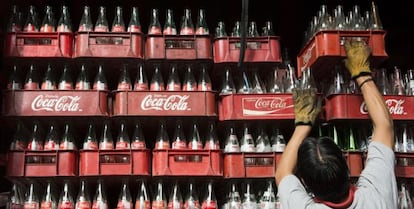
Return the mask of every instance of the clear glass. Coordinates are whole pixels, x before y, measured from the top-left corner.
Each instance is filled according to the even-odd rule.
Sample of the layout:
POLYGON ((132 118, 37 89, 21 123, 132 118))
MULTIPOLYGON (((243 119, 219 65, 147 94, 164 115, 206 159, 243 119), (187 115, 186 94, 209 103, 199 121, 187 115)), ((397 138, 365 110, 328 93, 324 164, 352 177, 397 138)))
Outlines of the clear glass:
POLYGON ((118 6, 117 6, 115 10, 115 14, 114 19, 112 25, 111 31, 114 32, 125 32, 125 25, 123 15, 123 11, 122 7, 118 6))
POLYGON ((184 12, 184 14, 182 18, 181 23, 180 35, 194 35, 195 31, 194 30, 194 26, 192 20, 191 14, 191 10, 189 9, 185 9, 184 12))
POLYGON ((99 9, 99 13, 97 21, 96 20, 94 31, 97 32, 109 32, 109 25, 107 19, 106 11, 106 7, 102 6, 100 6, 99 9))
POLYGON ((82 64, 81 67, 81 69, 76 81, 75 89, 78 90, 90 90, 91 88, 91 83, 90 83, 88 70, 85 64, 82 64))
POLYGON ((148 91, 149 89, 147 76, 145 71, 144 68, 143 64, 139 64, 141 65, 138 65, 138 70, 137 75, 134 86, 134 90, 137 91, 148 91))
POLYGON ((142 129, 141 124, 138 120, 135 124, 135 127, 133 135, 131 141, 131 149, 145 149, 146 147, 146 142, 142 129))
POLYGON ((239 83, 239 87, 238 88, 237 93, 244 94, 248 94, 252 93, 252 86, 246 71, 242 71, 244 72, 241 72, 241 78, 239 83))
POLYGON ((185 91, 197 91, 197 83, 193 73, 192 66, 190 65, 188 65, 184 77, 182 90, 185 91))
POLYGON ((108 85, 107 80, 105 75, 104 70, 102 65, 99 65, 98 69, 98 73, 97 73, 95 78, 94 81, 93 89, 95 90, 104 91, 108 90, 108 85))
POLYGON ((9 76, 7 85, 7 89, 10 90, 18 90, 23 88, 23 86, 19 71, 19 69, 15 63, 13 66, 13 67, 12 71, 9 76))
POLYGON ((42 32, 55 32, 56 23, 56 19, 55 21, 53 10, 51 6, 47 5, 45 8, 45 14, 39 31, 42 32))
POLYGON ((93 31, 93 24, 91 18, 90 7, 88 6, 84 6, 83 10, 83 14, 81 18, 78 30, 80 32, 88 32, 93 31))
POLYGON ((132 7, 130 20, 127 31, 130 32, 141 32, 141 26, 139 18, 139 14, 138 7, 132 7))
POLYGON ((175 25, 173 10, 171 9, 167 9, 166 12, 166 21, 164 25, 163 32, 164 35, 177 35, 176 23, 175 25))
POLYGON ((58 21, 57 27, 56 31, 59 32, 72 32, 72 22, 70 17, 69 8, 68 6, 63 5, 61 11, 61 15, 58 21))
POLYGON ((125 149, 129 149, 131 148, 130 143, 130 138, 127 131, 126 122, 124 121, 122 121, 120 125, 120 128, 117 137, 116 142, 115 149, 120 150, 125 149))
POLYGON ((74 209, 75 208, 75 204, 74 199, 71 193, 70 183, 69 181, 65 181, 64 184, 63 189, 60 196, 58 206, 58 208, 70 208, 74 209))
POLYGON ((86 150, 97 150, 98 148, 97 136, 96 135, 95 126, 91 122, 88 126, 88 130, 85 137, 84 136, 83 149, 86 150))
POLYGON ((121 189, 118 200, 117 207, 117 208, 122 209, 133 209, 133 206, 132 197, 128 186, 128 182, 125 178, 122 183, 121 189))
POLYGON ((104 127, 102 131, 102 133, 100 138, 99 147, 100 150, 110 150, 114 149, 114 144, 112 135, 109 122, 107 121, 105 122, 104 123, 104 127))
POLYGON ((70 70, 69 65, 65 65, 63 71, 59 80, 58 87, 59 90, 73 90, 73 81, 71 73, 71 68, 70 70))
POLYGON ((34 65, 32 64, 31 63, 29 71, 26 75, 24 87, 25 90, 36 90, 40 89, 39 82, 39 77, 38 72, 34 65))
POLYGON ((160 35, 162 34, 161 25, 159 21, 159 18, 158 9, 152 9, 150 23, 148 29, 148 35, 160 35))
POLYGON ((170 148, 170 138, 169 140, 168 134, 166 130, 166 123, 165 121, 161 121, 160 124, 159 129, 157 133, 155 146, 154 149, 166 149, 170 148))
POLYGON ((25 24, 23 30, 25 32, 35 32, 39 31, 38 18, 38 17, 35 6, 31 5, 29 7, 27 16, 25 24))
POLYGON ((161 71, 160 70, 158 65, 157 65, 155 66, 154 67, 154 73, 151 80, 150 87, 150 91, 163 91, 165 89, 164 84, 164 82, 161 71))
POLYGON ((20 32, 22 29, 21 21, 19 17, 19 7, 16 5, 12 5, 11 10, 11 14, 8 16, 10 17, 8 22, 7 29, 8 32, 20 32))
POLYGON ((57 129, 54 124, 52 124, 49 126, 49 130, 45 138, 44 149, 45 150, 59 150, 59 134, 57 129))
POLYGON ((216 38, 224 37, 228 36, 227 35, 225 24, 223 21, 219 21, 215 31, 215 34, 216 38))
POLYGON ((61 138, 59 148, 61 150, 75 150, 77 149, 75 143, 75 141, 71 126, 67 122, 64 126, 64 131, 61 138))
POLYGON ((124 64, 122 70, 121 69, 121 74, 119 78, 117 89, 117 90, 122 91, 128 91, 132 90, 132 85, 129 73, 128 68, 126 64, 124 64))
POLYGON ((206 19, 206 10, 200 8, 198 11, 198 14, 196 26, 196 30, 195 34, 200 35, 207 35, 209 34, 209 30, 206 19))
POLYGON ((179 186, 177 182, 175 182, 171 191, 169 198, 168 204, 168 208, 179 209, 179 208, 183 208, 183 200, 181 192, 179 186))
POLYGON ((221 91, 220 94, 223 95, 232 94, 236 93, 236 90, 234 84, 233 78, 231 74, 231 70, 230 67, 226 67, 224 78, 222 85, 221 91))
POLYGON ((35 183, 33 182, 31 182, 26 192, 24 204, 24 208, 33 209, 39 209, 40 207, 40 202, 36 192, 37 191, 35 187, 35 183))
POLYGON ((83 179, 80 181, 80 185, 78 194, 76 200, 76 204, 75 209, 79 209, 90 208, 92 207, 92 205, 88 188, 87 181, 83 179))
POLYGON ((225 142, 224 152, 241 152, 240 147, 237 135, 234 127, 230 127, 228 131, 228 133, 225 142))
POLYGON ((171 65, 168 79, 166 87, 167 92, 168 91, 181 91, 181 82, 178 74, 177 67, 176 65, 171 65))

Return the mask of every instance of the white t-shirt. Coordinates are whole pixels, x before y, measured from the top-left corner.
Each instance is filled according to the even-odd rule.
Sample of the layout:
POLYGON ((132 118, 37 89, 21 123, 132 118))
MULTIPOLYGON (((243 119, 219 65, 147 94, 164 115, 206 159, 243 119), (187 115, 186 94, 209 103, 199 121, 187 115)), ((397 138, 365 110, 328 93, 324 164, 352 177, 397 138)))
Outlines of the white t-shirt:
MULTIPOLYGON (((366 165, 359 178, 356 185, 357 189, 355 193, 353 202, 349 208, 354 209, 397 209, 397 185, 394 171, 395 157, 393 150, 378 142, 371 142, 368 148, 368 155, 366 165)), ((315 203, 312 197, 308 194, 298 178, 294 175, 288 175, 281 180, 278 189, 278 193, 281 203, 282 209, 329 209, 330 207, 320 203, 315 203)))

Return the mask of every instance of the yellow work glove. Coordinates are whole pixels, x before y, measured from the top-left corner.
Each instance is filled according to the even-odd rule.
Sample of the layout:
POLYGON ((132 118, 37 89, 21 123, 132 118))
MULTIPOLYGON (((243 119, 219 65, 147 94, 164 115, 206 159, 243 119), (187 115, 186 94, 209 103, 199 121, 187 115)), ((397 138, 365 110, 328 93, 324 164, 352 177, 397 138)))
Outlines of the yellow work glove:
POLYGON ((295 125, 313 125, 315 121, 318 116, 321 109, 321 100, 317 97, 315 88, 307 89, 295 89, 297 88, 293 89, 294 110, 295 116, 295 125))
POLYGON ((370 50, 363 41, 348 41, 348 39, 345 43, 345 50, 347 55, 347 59, 345 59, 345 65, 350 73, 352 78, 354 79, 362 75, 370 75, 371 73, 370 68, 370 64, 368 59, 370 54, 370 50))

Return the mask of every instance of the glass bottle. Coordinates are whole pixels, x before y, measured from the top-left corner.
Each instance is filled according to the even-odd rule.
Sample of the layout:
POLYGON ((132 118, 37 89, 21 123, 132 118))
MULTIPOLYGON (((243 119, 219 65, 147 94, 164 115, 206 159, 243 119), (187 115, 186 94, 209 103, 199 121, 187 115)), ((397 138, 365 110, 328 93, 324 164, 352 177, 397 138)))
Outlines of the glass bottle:
POLYGON ((56 31, 59 32, 72 32, 72 24, 71 20, 68 6, 64 5, 63 4, 61 11, 61 15, 58 21, 57 27, 56 31))
POLYGON ((273 25, 272 21, 266 21, 265 24, 264 29, 265 29, 263 33, 263 36, 275 36, 274 30, 273 29, 273 25))
POLYGON ((95 25, 94 31, 97 32, 109 32, 109 25, 107 20, 106 11, 106 7, 102 6, 100 6, 99 9, 99 13, 98 18, 95 25))
POLYGON ((375 82, 379 90, 382 95, 387 95, 391 94, 391 90, 390 85, 386 71, 386 69, 385 68, 375 69, 375 78, 374 76, 375 82))
POLYGON ((121 191, 119 195, 117 207, 119 209, 133 209, 133 206, 132 197, 130 193, 130 191, 128 187, 128 183, 127 180, 124 179, 122 184, 121 191))
MULTIPOLYGON (((240 140, 241 145, 240 147, 240 151, 243 152, 255 152, 256 150, 254 140, 249 128, 249 127, 246 122, 244 125, 243 135, 240 140)), ((249 164, 255 164, 253 163, 255 162, 251 163, 249 164)))
POLYGON ((25 198, 24 207, 24 209, 39 209, 40 207, 40 202, 36 193, 35 184, 36 183, 31 182, 28 189, 27 190, 25 198))
POLYGON ((52 7, 48 5, 47 5, 45 9, 45 14, 43 19, 42 24, 40 28, 40 32, 55 32, 55 28, 56 24, 52 7))
POLYGON ((188 194, 184 203, 184 208, 187 209, 200 209, 200 204, 198 196, 196 193, 196 191, 195 186, 193 182, 191 182, 190 181, 189 186, 188 194))
POLYGON ((330 86, 327 95, 336 94, 338 94, 345 93, 344 84, 345 83, 344 80, 342 72, 340 67, 338 66, 340 65, 336 65, 335 68, 334 75, 334 79, 332 84, 330 86))
POLYGON ((158 65, 155 65, 154 68, 154 73, 151 80, 150 87, 150 91, 163 91, 165 90, 163 77, 158 65))
POLYGON ((345 30, 346 28, 345 16, 343 6, 341 5, 337 5, 337 6, 334 13, 334 28, 337 30, 345 30))
POLYGON ((154 149, 169 149, 170 147, 170 142, 166 129, 165 125, 166 127, 165 121, 161 121, 158 132, 157 133, 156 141, 154 149))
MULTIPOLYGON (((195 121, 193 124, 193 127, 188 142, 188 149, 195 150, 202 150, 203 148, 203 144, 200 138, 200 137, 197 124, 195 121)), ((190 156, 190 161, 193 162, 201 162, 202 160, 202 156, 198 155, 194 155, 190 156)))
POLYGON ((260 77, 256 69, 252 74, 253 74, 252 89, 252 93, 254 93, 261 94, 266 93, 266 89, 263 82, 260 77))
POLYGON ((51 181, 48 180, 44 195, 43 196, 40 206, 41 209, 57 209, 57 201, 54 195, 54 192, 52 188, 52 184, 51 181))
POLYGON ((122 7, 118 6, 117 6, 115 10, 115 14, 111 30, 111 32, 125 32, 125 25, 123 17, 123 12, 122 7))
POLYGON ((92 205, 90 198, 88 189, 86 180, 82 179, 80 183, 80 186, 79 191, 77 196, 76 201, 75 209, 91 209, 92 205))
POLYGON ((231 35, 233 37, 240 37, 241 35, 241 30, 240 26, 241 28, 240 23, 241 25, 240 21, 236 21, 233 27, 231 35))
POLYGON ((152 9, 150 22, 148 30, 148 35, 160 35, 162 34, 161 25, 159 21, 159 18, 158 9, 152 9))
POLYGON ((326 30, 331 29, 332 26, 331 25, 329 19, 329 15, 327 9, 327 5, 321 5, 319 19, 319 24, 318 26, 319 30, 326 30))
POLYGON ((132 7, 130 20, 129 23, 127 31, 130 32, 141 32, 141 27, 139 18, 139 14, 138 7, 132 7))
POLYGON ((413 69, 409 69, 408 71, 407 69, 406 76, 406 94, 411 96, 414 95, 414 71, 413 69))
POLYGON ((279 128, 275 128, 271 138, 272 146, 272 151, 275 152, 283 152, 286 146, 286 142, 283 135, 282 134, 279 128))
POLYGON ((70 186, 69 187, 70 183, 67 181, 65 181, 64 184, 63 189, 60 196, 58 205, 58 209, 75 209, 75 203, 71 193, 70 186))
POLYGON ((352 12, 352 15, 353 19, 350 19, 351 27, 352 30, 365 30, 364 25, 362 20, 362 16, 360 12, 360 8, 359 5, 354 5, 351 12, 352 12))
POLYGON ((40 134, 39 125, 36 121, 33 125, 33 130, 31 135, 28 141, 27 148, 27 150, 32 151, 43 150, 43 145, 42 140, 40 134))
POLYGON ((252 187, 250 182, 246 182, 245 185, 245 190, 243 195, 242 206, 243 209, 255 209, 258 207, 256 198, 252 187))
POLYGON ((382 30, 383 28, 379 14, 378 9, 373 0, 371 3, 371 19, 372 17, 371 23, 371 27, 369 27, 373 30, 382 30))
POLYGON ((16 64, 14 64, 13 67, 12 71, 8 79, 7 88, 9 90, 18 90, 23 88, 22 82, 20 76, 19 70, 16 64))
POLYGON ((276 209, 276 198, 273 186, 273 182, 269 180, 267 183, 267 187, 263 194, 263 195, 260 200, 260 208, 269 209, 276 209))
POLYGON ((135 127, 131 142, 131 149, 144 149, 146 148, 146 144, 144 134, 143 134, 140 122, 136 122, 135 125, 135 127))
POLYGON ((180 120, 179 119, 176 123, 175 131, 174 132, 172 145, 172 149, 186 149, 187 147, 187 142, 186 138, 184 134, 184 131, 182 127, 182 121, 180 120))
POLYGON ((102 133, 99 144, 99 149, 102 150, 110 150, 114 149, 113 139, 112 136, 109 122, 108 121, 104 123, 104 127, 102 133))
POLYGON ((99 179, 98 182, 97 188, 94 197, 92 207, 92 209, 108 209, 108 206, 106 194, 104 186, 104 184, 103 180, 99 179))
MULTIPOLYGON (((269 138, 262 125, 259 129, 259 134, 257 138, 256 139, 256 152, 271 152, 272 150, 269 138)), ((259 158, 259 164, 266 165, 271 165, 273 160, 274 159, 266 158, 259 158)))
POLYGON ((182 209, 183 207, 183 201, 180 189, 178 183, 176 182, 173 187, 171 191, 168 203, 168 208, 171 209, 182 209))
POLYGON ((255 21, 251 21, 249 24, 248 31, 248 37, 258 37, 259 35, 258 28, 257 30, 257 25, 255 21))
POLYGON ((183 91, 197 91, 197 83, 195 79, 194 74, 193 74, 191 65, 188 65, 184 76, 183 87, 182 86, 183 91))
POLYGON ((128 69, 126 64, 124 64, 122 69, 120 77, 118 82, 117 89, 119 91, 128 91, 132 90, 132 86, 131 81, 129 74, 128 69))
POLYGON ((85 64, 82 64, 81 67, 81 69, 76 81, 75 89, 78 90, 90 90, 91 88, 90 80, 89 79, 88 72, 87 68, 85 64))
POLYGON ((59 136, 58 131, 53 123, 49 126, 49 130, 45 138, 44 149, 45 150, 59 150, 59 136))
POLYGON ((21 186, 18 182, 13 182, 13 183, 10 194, 9 195, 8 200, 6 204, 6 209, 24 209, 24 199, 21 186))
POLYGON ((197 90, 200 91, 212 91, 212 83, 210 77, 206 68, 206 65, 203 64, 201 67, 202 68, 199 77, 197 84, 197 90))
POLYGON ((116 144, 116 148, 117 150, 122 149, 130 149, 130 140, 129 135, 128 135, 126 126, 125 122, 121 122, 120 129, 117 137, 116 144))
POLYGON ((141 63, 138 67, 138 70, 136 80, 134 86, 134 90, 137 91, 148 91, 149 89, 148 85, 148 81, 144 68, 142 64, 141 63))
POLYGON ((138 185, 138 192, 136 198, 135 205, 135 209, 150 209, 151 207, 151 203, 150 198, 148 193, 148 189, 146 185, 144 180, 140 179, 138 185))
POLYGON ((196 26, 196 30, 195 34, 198 35, 209 35, 209 30, 207 25, 206 16, 206 12, 205 10, 200 8, 198 11, 198 14, 196 26))
POLYGON ((184 14, 182 18, 181 24, 180 35, 194 35, 194 26, 192 20, 191 14, 191 10, 187 8, 187 9, 184 10, 184 14))
POLYGON ((23 125, 21 121, 18 121, 17 124, 17 126, 12 138, 12 141, 10 145, 10 149, 8 149, 12 151, 15 150, 25 150, 26 146, 26 141, 23 132, 23 125))
POLYGON ((226 31, 225 24, 223 21, 219 21, 215 31, 215 37, 217 38, 226 37, 227 35, 226 31))
POLYGON ((90 7, 88 6, 84 6, 83 10, 83 14, 81 18, 78 30, 80 32, 89 32, 93 31, 93 24, 91 18, 90 7))
POLYGON ((163 34, 166 35, 177 35, 177 31, 176 26, 174 20, 173 10, 171 9, 167 9, 166 12, 166 21, 163 28, 163 34))
POLYGON ((62 150, 76 150, 76 147, 73 134, 70 126, 67 122, 64 127, 64 132, 61 139, 59 149, 62 150))
POLYGON ((38 18, 35 6, 31 5, 29 7, 27 16, 25 24, 23 30, 25 32, 35 32, 39 31, 38 24, 38 18))
POLYGON ((22 29, 21 20, 20 22, 19 13, 19 7, 16 5, 12 5, 11 10, 11 14, 8 16, 10 17, 8 23, 7 28, 7 32, 20 32, 22 29))
POLYGON ((218 205, 216 197, 214 191, 213 184, 210 180, 209 183, 207 185, 207 191, 204 199, 203 200, 201 207, 203 209, 217 209, 218 207, 218 205))
POLYGON ((295 68, 290 64, 288 64, 287 67, 287 75, 284 84, 284 92, 287 93, 292 93, 292 89, 295 88, 296 79, 295 68))
POLYGON ((44 76, 43 81, 41 85, 41 89, 44 90, 55 90, 57 89, 54 75, 52 66, 49 64, 48 63, 47 69, 44 76))
POLYGON ((158 181, 157 184, 154 197, 152 201, 152 209, 167 209, 167 200, 165 195, 163 183, 160 181, 158 181))
POLYGON ((246 72, 246 71, 243 70, 240 83, 239 82, 239 87, 237 91, 237 93, 244 94, 248 94, 252 93, 252 86, 248 76, 246 72))
POLYGON ((181 89, 181 82, 179 78, 177 70, 177 66, 175 65, 171 65, 169 76, 166 87, 167 92, 168 91, 180 91, 181 89))
POLYGON ((236 89, 235 88, 233 79, 231 74, 231 70, 230 67, 226 67, 224 79, 222 85, 221 91, 220 94, 223 95, 232 94, 236 93, 236 89))
POLYGON ((403 83, 403 79, 401 74, 401 70, 395 66, 394 69, 393 78, 393 94, 396 95, 405 95, 404 85, 403 83))
POLYGON ((242 204, 240 195, 237 187, 235 182, 232 182, 231 184, 228 203, 228 208, 231 209, 240 209, 242 208, 242 204))
POLYGON ((278 75, 280 74, 279 71, 280 71, 276 66, 273 70, 273 71, 269 77, 268 88, 268 92, 271 93, 283 93, 283 85, 281 81, 282 81, 281 76, 278 75))
POLYGON ((83 149, 86 150, 97 150, 98 148, 97 136, 96 135, 95 127, 92 122, 88 126, 88 130, 86 135, 84 139, 83 145, 83 149))
POLYGON ((73 88, 73 81, 71 75, 71 71, 68 65, 65 65, 63 71, 63 72, 61 76, 59 81, 58 88, 60 90, 72 90, 73 88))
POLYGON ((26 77, 24 87, 25 90, 36 90, 40 89, 39 84, 38 72, 34 65, 32 64, 31 63, 29 71, 26 75, 26 77))
POLYGON ((240 152, 240 147, 238 139, 236 134, 235 129, 234 127, 230 127, 226 138, 225 143, 224 152, 240 152))
POLYGON ((402 182, 400 186, 398 198, 398 209, 410 209, 414 207, 410 194, 409 189, 406 184, 405 182, 402 182))
POLYGON ((98 72, 94 80, 93 90, 103 91, 107 91, 108 90, 108 86, 106 77, 104 72, 103 67, 102 65, 99 65, 98 70, 98 72))
POLYGON ((212 121, 210 121, 209 124, 208 132, 206 137, 205 146, 204 144, 204 149, 209 150, 219 150, 220 148, 220 146, 217 134, 216 129, 215 123, 212 121))

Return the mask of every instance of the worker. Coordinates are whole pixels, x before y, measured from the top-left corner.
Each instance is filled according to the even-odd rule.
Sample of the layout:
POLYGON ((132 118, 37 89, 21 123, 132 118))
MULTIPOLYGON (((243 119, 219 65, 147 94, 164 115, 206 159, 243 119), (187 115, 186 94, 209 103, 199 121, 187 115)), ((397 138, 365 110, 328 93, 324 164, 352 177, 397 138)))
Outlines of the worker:
POLYGON ((350 208, 355 209, 397 209, 397 185, 394 170, 395 157, 393 152, 394 142, 394 133, 393 122, 383 97, 378 90, 371 75, 369 60, 370 50, 362 40, 346 40, 345 45, 346 56, 345 64, 352 77, 359 86, 373 126, 372 139, 368 146, 368 154, 364 168, 355 184, 351 183, 347 164, 341 150, 330 137, 313 138, 308 136, 321 109, 320 103, 316 95, 316 89, 294 89, 293 94, 295 118, 295 128, 277 167, 275 177, 282 209, 350 208))

